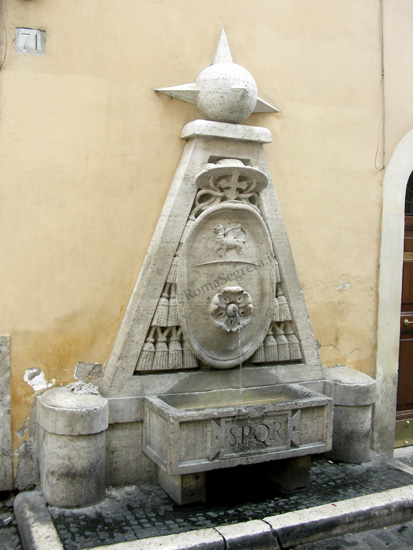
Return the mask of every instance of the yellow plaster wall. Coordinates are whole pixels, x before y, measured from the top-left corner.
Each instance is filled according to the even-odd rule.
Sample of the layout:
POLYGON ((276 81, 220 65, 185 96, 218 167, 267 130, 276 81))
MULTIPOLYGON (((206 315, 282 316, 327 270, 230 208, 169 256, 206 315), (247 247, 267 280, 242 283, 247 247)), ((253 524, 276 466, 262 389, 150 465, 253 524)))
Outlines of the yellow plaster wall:
POLYGON ((413 127, 413 3, 409 0, 383 0, 383 15, 384 69, 385 103, 385 137, 386 163, 388 163, 397 144, 413 127))
POLYGON ((280 115, 253 115, 247 123, 269 127, 274 141, 265 148, 283 211, 323 364, 344 363, 374 375, 377 280, 381 199, 381 146, 379 125, 382 113, 380 8, 377 1, 286 0, 208 0, 17 0, 5 3, 9 50, 0 78, 0 151, 1 195, 0 332, 11 335, 13 426, 15 448, 22 442, 15 432, 21 427, 33 400, 34 390, 22 379, 27 368, 42 368, 49 383, 63 384, 72 380, 76 362, 106 362, 184 145, 179 138, 182 125, 198 116, 195 107, 155 94, 153 88, 193 82, 200 71, 211 63, 221 28, 225 26, 234 59, 253 73, 261 97, 280 107, 280 115), (42 28, 47 34, 46 57, 14 54, 14 27, 42 28))

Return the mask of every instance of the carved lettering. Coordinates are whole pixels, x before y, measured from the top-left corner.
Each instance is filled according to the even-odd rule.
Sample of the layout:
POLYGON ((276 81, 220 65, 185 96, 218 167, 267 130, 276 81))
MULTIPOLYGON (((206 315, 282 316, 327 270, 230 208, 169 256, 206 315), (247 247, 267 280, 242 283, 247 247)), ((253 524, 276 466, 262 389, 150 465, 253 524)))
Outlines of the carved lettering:
POLYGON ((265 424, 259 424, 254 431, 254 436, 258 442, 260 442, 266 444, 268 441, 270 431, 269 427, 265 424))
POLYGON ((214 288, 212 283, 211 282, 207 282, 207 283, 201 286, 201 292, 204 293, 211 289, 211 292, 214 288))
POLYGON ((250 435, 251 433, 251 427, 248 425, 242 427, 242 436, 241 441, 242 439, 242 444, 244 444, 250 435))
POLYGON ((277 448, 285 448, 289 447, 288 432, 289 413, 278 413, 274 415, 266 415, 265 417, 241 419, 228 419, 225 423, 225 447, 223 455, 246 454, 266 449, 277 448))
POLYGON ((281 423, 280 422, 276 422, 275 424, 274 422, 274 435, 276 435, 280 441, 281 440, 283 439, 283 427, 281 423))
POLYGON ((258 443, 262 443, 267 444, 270 436, 270 427, 263 423, 256 426, 245 425, 243 426, 232 426, 229 431, 230 437, 229 444, 233 447, 240 444, 244 445, 248 445, 249 439, 254 438, 258 443))
POLYGON ((236 426, 232 426, 229 431, 230 435, 229 444, 232 446, 236 445, 237 440, 236 431, 236 426))

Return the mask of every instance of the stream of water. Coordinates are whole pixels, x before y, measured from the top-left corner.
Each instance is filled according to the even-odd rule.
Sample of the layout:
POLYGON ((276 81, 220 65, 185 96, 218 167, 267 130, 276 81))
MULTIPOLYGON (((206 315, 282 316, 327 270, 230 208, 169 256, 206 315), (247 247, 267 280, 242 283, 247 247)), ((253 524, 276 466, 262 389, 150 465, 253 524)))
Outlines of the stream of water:
POLYGON ((240 370, 239 379, 239 387, 240 399, 241 405, 243 401, 243 388, 242 367, 242 363, 241 342, 241 321, 238 309, 235 309, 235 313, 237 321, 238 327, 238 335, 239 357, 239 362, 240 360, 239 366, 240 370))

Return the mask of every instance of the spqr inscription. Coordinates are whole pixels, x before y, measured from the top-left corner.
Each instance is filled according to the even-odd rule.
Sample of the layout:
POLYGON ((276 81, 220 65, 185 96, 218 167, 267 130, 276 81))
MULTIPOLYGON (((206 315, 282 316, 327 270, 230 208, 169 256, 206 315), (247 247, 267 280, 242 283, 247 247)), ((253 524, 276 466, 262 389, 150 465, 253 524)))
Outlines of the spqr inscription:
POLYGON ((282 448, 288 446, 288 421, 289 415, 287 414, 268 415, 256 418, 238 419, 227 419, 225 423, 225 454, 239 454, 248 453, 252 451, 267 450, 273 448, 282 448))

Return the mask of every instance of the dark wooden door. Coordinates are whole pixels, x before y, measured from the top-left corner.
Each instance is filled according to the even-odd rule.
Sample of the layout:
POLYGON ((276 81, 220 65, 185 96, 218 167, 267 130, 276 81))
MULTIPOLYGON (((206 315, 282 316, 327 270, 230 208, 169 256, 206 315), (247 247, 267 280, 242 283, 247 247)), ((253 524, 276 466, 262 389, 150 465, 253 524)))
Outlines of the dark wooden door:
MULTIPOLYGON (((405 222, 404 252, 403 269, 402 298, 400 322, 400 343, 397 406, 396 420, 400 420, 413 418, 413 215, 405 215, 405 222)), ((409 424, 413 424, 413 419, 409 424)))

